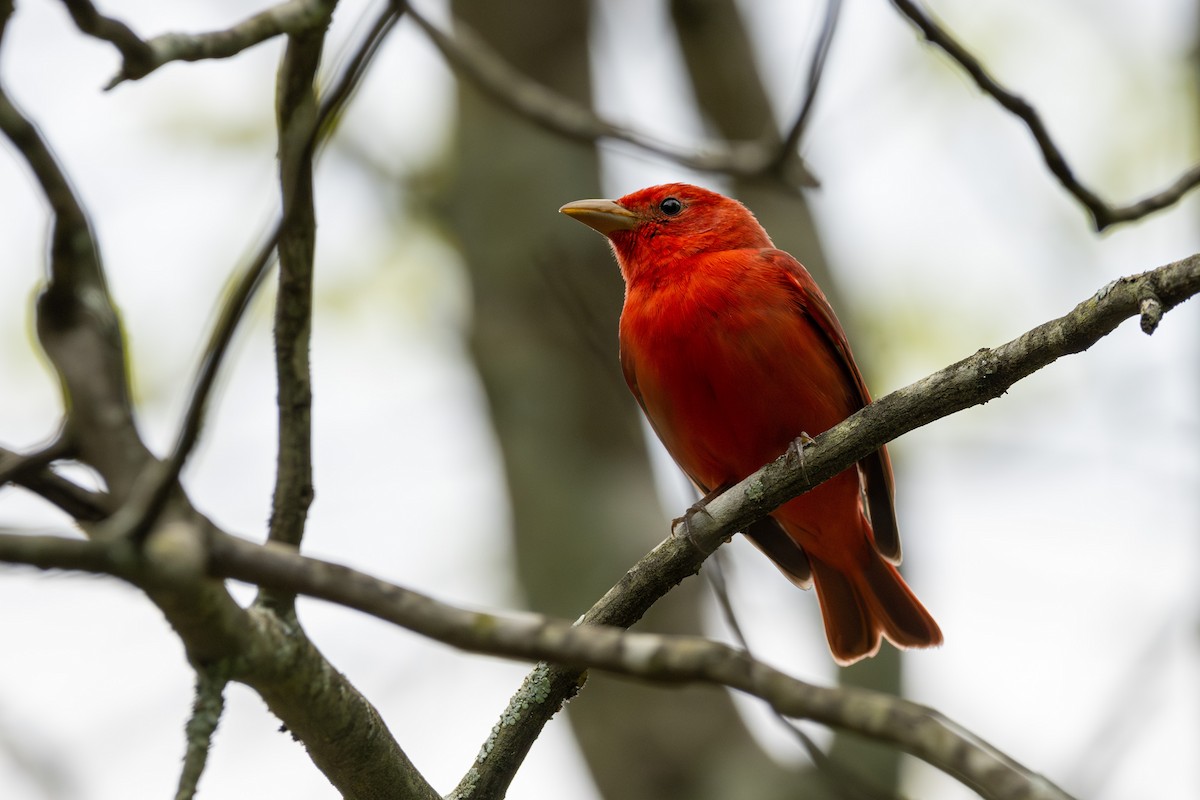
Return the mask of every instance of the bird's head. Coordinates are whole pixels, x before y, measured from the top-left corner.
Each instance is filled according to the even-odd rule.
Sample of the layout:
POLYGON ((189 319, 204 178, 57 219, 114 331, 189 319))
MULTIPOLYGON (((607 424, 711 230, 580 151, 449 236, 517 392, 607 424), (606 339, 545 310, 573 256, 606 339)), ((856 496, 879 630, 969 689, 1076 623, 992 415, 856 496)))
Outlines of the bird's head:
POLYGON ((672 183, 645 188, 615 200, 591 199, 572 202, 561 207, 559 211, 608 236, 627 283, 644 277, 657 276, 689 263, 698 255, 731 250, 773 247, 769 237, 748 209, 737 201, 706 189, 685 183, 672 183))

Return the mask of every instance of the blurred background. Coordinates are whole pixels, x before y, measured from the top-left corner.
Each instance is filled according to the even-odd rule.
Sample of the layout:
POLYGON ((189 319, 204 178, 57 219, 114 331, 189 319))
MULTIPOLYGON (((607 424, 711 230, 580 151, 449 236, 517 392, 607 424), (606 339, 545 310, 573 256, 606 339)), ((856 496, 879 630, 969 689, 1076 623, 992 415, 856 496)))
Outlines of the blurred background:
MULTIPOLYGON (((1047 171, 1027 131, 918 35, 888 2, 846 2, 802 153, 823 185, 805 193, 691 171, 627 145, 569 142, 505 110, 456 78, 416 25, 400 22, 318 168, 318 291, 313 343, 316 494, 305 550, 464 606, 529 609, 574 619, 667 531, 690 499, 668 460, 646 436, 615 359, 621 280, 603 239, 555 213, 570 199, 620 195, 653 183, 685 179, 740 197, 827 288, 876 397, 1067 311, 1108 282, 1200 251, 1200 203, 1194 193, 1172 209, 1101 234, 1047 171)), ((892 445, 908 580, 942 625, 946 646, 838 671, 827 654, 816 605, 740 538, 725 549, 731 599, 757 656, 805 680, 880 686, 934 707, 1080 798, 1200 797, 1200 315, 1194 302, 1169 313, 1151 339, 1130 321, 1086 353, 1051 365, 997 400, 910 433, 892 445)), ((276 39, 230 60, 170 65, 139 82, 100 91, 119 66, 114 49, 77 33, 61 3, 23 2, 10 22, 0 55, 4 85, 49 138, 91 213, 128 334, 141 430, 160 455, 172 440, 204 340, 230 275, 275 213, 273 77, 283 43, 276 39)), ((158 798, 174 791, 193 679, 180 646, 153 605, 117 581, 0 567, 0 791, 5 798, 158 798)), ((445 29, 465 22, 523 73, 623 124, 686 148, 711 139, 755 139, 789 124, 800 103, 823 2, 457 0, 418 5, 445 29)), ((1183 0, 1048 0, 1035 4, 938 0, 930 9, 1003 83, 1035 104, 1081 179, 1117 204, 1157 191, 1198 160, 1197 5, 1183 0)), ((585 692, 548 726, 510 790, 512 798, 833 797, 785 728, 758 704, 711 688, 663 689, 593 676, 585 692)), ((462 654, 355 613, 302 600, 299 613, 316 645, 378 706, 402 746, 438 790, 449 791, 466 770, 528 666, 462 654)), ((196 506, 227 530, 260 540, 269 514, 275 456, 270 291, 263 293, 241 331, 185 484, 196 506)), ((56 384, 31 334, 31 304, 41 277, 47 212, 27 169, 7 144, 0 148, 0 444, 26 450, 52 437, 61 412, 56 384)), ((232 685, 200 796, 331 799, 336 793, 250 690, 232 685)), ((863 780, 892 795, 950 799, 972 794, 921 762, 802 726, 863 780)), ((233 0, 113 0, 101 8, 143 35, 227 27, 253 10, 233 0)), ((704 578, 684 583, 643 623, 647 629, 729 637, 704 578)), ((22 490, 0 490, 0 525, 60 533, 70 521, 22 490)), ((342 0, 330 31, 328 62, 344 57, 378 6, 342 0)))

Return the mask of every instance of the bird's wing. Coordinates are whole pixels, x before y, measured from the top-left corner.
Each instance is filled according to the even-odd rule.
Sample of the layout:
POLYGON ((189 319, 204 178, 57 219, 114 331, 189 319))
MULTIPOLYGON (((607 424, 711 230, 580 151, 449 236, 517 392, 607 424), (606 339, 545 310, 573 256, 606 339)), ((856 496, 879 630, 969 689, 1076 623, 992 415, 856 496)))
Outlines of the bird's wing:
MULTIPOLYGON (((806 553, 784 530, 776 520, 767 516, 748 526, 744 533, 764 553, 798 586, 807 590, 812 584, 811 567, 806 553)), ((622 358, 622 369, 628 386, 644 413, 645 407, 638 385, 635 366, 632 359, 622 358)), ((715 487, 708 487, 680 465, 681 469, 702 495, 707 496, 715 487)), ((649 415, 644 415, 658 434, 653 421, 649 415)))
MULTIPOLYGON (((788 281, 794 293, 799 311, 813 323, 839 357, 838 362, 857 389, 861 407, 870 404, 871 398, 864 380, 854 361, 846 335, 832 308, 812 277, 794 257, 784 251, 769 249, 762 251, 762 257, 788 281)), ((877 550, 886 559, 895 564, 899 564, 903 555, 895 517, 893 476, 890 458, 885 447, 881 447, 858 463, 865 480, 865 503, 872 526, 877 550)))

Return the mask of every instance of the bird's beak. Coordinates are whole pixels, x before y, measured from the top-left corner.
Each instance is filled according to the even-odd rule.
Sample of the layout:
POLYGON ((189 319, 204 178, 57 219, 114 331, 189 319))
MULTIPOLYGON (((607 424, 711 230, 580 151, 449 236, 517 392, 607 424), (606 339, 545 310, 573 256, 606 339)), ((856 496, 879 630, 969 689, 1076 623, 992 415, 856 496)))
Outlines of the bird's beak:
POLYGON ((634 213, 613 201, 604 199, 583 199, 566 204, 558 210, 606 236, 616 231, 634 229, 642 220, 634 213))

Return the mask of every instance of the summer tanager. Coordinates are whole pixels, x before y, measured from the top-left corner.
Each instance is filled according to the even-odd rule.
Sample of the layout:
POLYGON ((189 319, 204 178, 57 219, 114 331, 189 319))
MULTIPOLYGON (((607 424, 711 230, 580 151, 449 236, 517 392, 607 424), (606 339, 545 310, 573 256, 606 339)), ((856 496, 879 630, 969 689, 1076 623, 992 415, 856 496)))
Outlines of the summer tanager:
MULTIPOLYGON (((678 183, 646 188, 615 200, 579 200, 559 210, 608 237, 625 281, 625 299, 619 327, 620 359, 626 381, 665 448, 701 491, 708 493, 730 486, 785 452, 798 437, 822 433, 871 401, 840 323, 813 278, 794 257, 776 248, 754 216, 740 202, 695 186, 678 183)), ((882 636, 901 648, 926 647, 942 643, 939 627, 896 570, 902 554, 894 515, 892 467, 885 448, 881 449, 809 492, 784 504, 745 533, 795 583, 805 589, 815 584, 830 649, 838 664, 849 664, 878 652, 882 636)))

